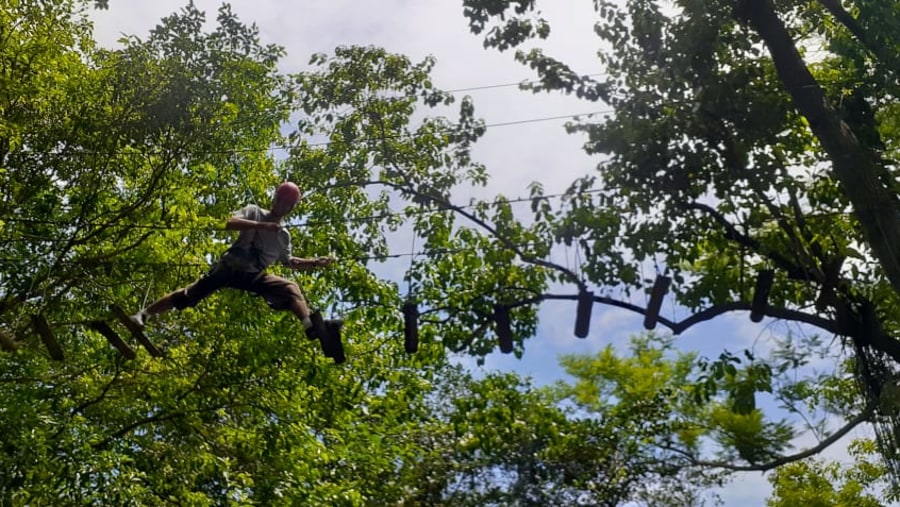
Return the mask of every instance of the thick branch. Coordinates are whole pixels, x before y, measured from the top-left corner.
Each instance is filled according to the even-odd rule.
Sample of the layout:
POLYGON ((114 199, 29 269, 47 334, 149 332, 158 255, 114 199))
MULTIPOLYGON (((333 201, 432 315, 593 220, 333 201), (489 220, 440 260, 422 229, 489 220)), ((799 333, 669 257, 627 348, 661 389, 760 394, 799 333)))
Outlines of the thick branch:
MULTIPOLYGON (((680 321, 672 321, 661 316, 657 316, 657 323, 671 330, 674 335, 679 335, 689 328, 699 323, 708 321, 727 312, 736 311, 749 311, 752 305, 748 302, 731 302, 733 303, 718 304, 700 311, 680 321)), ((841 334, 838 322, 795 310, 768 307, 764 310, 764 315, 779 319, 804 323, 837 334, 841 334)), ((594 302, 628 310, 638 314, 645 315, 646 309, 634 304, 602 296, 594 296, 594 302)), ((526 305, 546 300, 578 300, 578 295, 544 294, 516 302, 511 304, 512 307, 526 305)))
POLYGON ((874 54, 878 52, 867 43, 868 38, 866 33, 856 20, 845 10, 838 0, 818 0, 819 3, 828 10, 837 21, 843 25, 874 54))

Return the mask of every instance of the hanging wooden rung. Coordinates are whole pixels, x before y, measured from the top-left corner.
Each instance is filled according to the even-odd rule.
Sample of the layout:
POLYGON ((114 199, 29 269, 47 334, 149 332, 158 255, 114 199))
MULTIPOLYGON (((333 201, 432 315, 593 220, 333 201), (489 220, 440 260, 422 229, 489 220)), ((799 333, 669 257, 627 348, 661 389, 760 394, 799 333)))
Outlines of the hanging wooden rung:
POLYGON ((496 325, 496 330, 501 352, 506 353, 512 352, 513 346, 510 317, 510 310, 509 306, 501 304, 494 304, 494 318, 496 325))
POLYGON ((418 318, 419 314, 417 304, 411 301, 408 301, 403 305, 402 310, 404 317, 404 346, 405 350, 409 355, 418 351, 418 318))
POLYGON ((763 318, 768 307, 768 298, 774 279, 774 270, 761 270, 758 274, 756 281, 751 307, 750 316, 751 321, 756 322, 760 322, 763 318))
POLYGON ((671 283, 671 278, 663 275, 657 275, 651 293, 645 315, 644 324, 645 329, 651 330, 655 328, 663 299, 668 290, 671 283))
POLYGON ((148 352, 152 357, 162 357, 164 356, 163 352, 156 347, 146 336, 143 332, 142 328, 130 318, 122 308, 117 305, 111 305, 111 309, 114 315, 129 331, 133 336, 148 352))
POLYGON ((101 334, 124 356, 128 359, 135 359, 136 355, 133 349, 126 343, 103 321, 93 321, 89 326, 101 334))
POLYGON ((46 319, 43 315, 34 314, 30 316, 33 329, 40 337, 47 348, 51 358, 58 361, 64 360, 64 357, 62 349, 55 338, 49 325, 46 319))
POLYGON ((580 290, 578 298, 577 310, 574 333, 577 338, 586 338, 589 333, 591 315, 594 302, 594 293, 586 290, 580 290))

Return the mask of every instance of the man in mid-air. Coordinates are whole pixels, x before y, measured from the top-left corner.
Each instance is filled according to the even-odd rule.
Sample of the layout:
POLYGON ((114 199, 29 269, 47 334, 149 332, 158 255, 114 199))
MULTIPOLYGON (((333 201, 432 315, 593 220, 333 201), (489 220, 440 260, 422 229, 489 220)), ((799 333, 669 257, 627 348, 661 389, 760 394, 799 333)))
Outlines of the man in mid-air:
POLYGON ((320 339, 325 355, 340 363, 345 360, 340 334, 341 320, 323 320, 319 312, 311 312, 303 295, 295 282, 267 273, 266 268, 277 261, 292 269, 303 270, 328 267, 332 261, 330 257, 302 258, 292 256, 290 233, 282 225, 282 219, 294 209, 301 197, 300 189, 295 183, 285 182, 278 186, 275 192, 271 210, 266 210, 254 205, 249 205, 237 211, 226 223, 226 229, 240 231, 238 238, 205 275, 194 283, 165 295, 130 318, 142 328, 150 318, 172 309, 182 309, 194 306, 217 290, 224 288, 232 288, 249 292, 264 298, 273 310, 289 310, 300 319, 308 337, 320 339))

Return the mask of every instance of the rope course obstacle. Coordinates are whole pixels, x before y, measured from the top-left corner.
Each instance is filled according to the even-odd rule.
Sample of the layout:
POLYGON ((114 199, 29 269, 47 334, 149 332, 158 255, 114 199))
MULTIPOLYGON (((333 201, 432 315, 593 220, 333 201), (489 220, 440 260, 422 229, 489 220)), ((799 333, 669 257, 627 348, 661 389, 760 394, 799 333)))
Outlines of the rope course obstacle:
MULTIPOLYGON (((748 311, 753 322, 759 322, 766 316, 803 322, 837 334, 845 334, 838 322, 795 310, 771 307, 768 303, 769 294, 773 285, 775 274, 772 269, 759 271, 751 301, 738 301, 716 305, 697 312, 680 321, 672 321, 659 315, 662 303, 672 283, 672 278, 658 274, 650 290, 650 297, 645 307, 603 296, 597 296, 581 282, 577 294, 542 294, 523 300, 505 300, 494 304, 493 313, 483 316, 493 325, 500 351, 506 354, 514 351, 511 309, 548 300, 575 300, 577 307, 573 334, 581 339, 589 337, 593 304, 602 304, 621 308, 643 315, 644 328, 652 331, 658 324, 669 328, 673 334, 678 335, 689 327, 730 311, 748 311)), ((141 327, 132 320, 120 306, 112 304, 107 320, 97 319, 84 322, 87 327, 102 336, 127 359, 136 358, 135 351, 111 323, 119 325, 153 357, 165 357, 164 353, 147 338, 141 327)), ((401 307, 405 353, 413 354, 419 351, 419 327, 421 316, 434 310, 423 309, 410 292, 401 307)), ((31 328, 43 343, 53 360, 64 361, 64 350, 54 336, 53 327, 42 314, 31 314, 30 319, 31 328)), ((340 364, 346 360, 343 349, 334 350, 324 341, 324 334, 320 332, 323 352, 340 364)), ((16 338, 0 330, 0 350, 13 351, 19 347, 16 338)), ((382 256, 377 257, 382 258, 453 253, 458 250, 442 250, 382 256)), ((339 333, 344 321, 333 321, 338 327, 334 329, 328 328, 325 333, 339 333)), ((364 261, 372 258, 366 257, 353 260, 364 261)), ((325 326, 322 321, 318 327, 325 326)))
MULTIPOLYGON (((585 338, 589 336, 593 304, 602 304, 626 309, 644 316, 643 325, 649 331, 662 324, 676 336, 689 327, 730 311, 748 311, 753 322, 759 322, 766 316, 801 322, 838 334, 846 334, 846 330, 838 321, 792 309, 771 307, 768 302, 775 276, 774 270, 759 270, 751 301, 739 301, 718 304, 695 313, 680 321, 673 321, 660 316, 661 305, 672 283, 671 277, 658 274, 649 292, 649 298, 645 307, 595 294, 589 290, 583 279, 569 268, 530 254, 526 245, 519 244, 504 236, 502 232, 471 211, 474 205, 453 204, 440 197, 438 193, 393 183, 371 182, 406 191, 423 200, 437 205, 436 209, 420 209, 421 214, 454 212, 466 218, 498 239, 503 246, 516 254, 522 262, 556 271, 565 279, 577 285, 578 293, 570 295, 541 294, 521 301, 501 299, 497 293, 492 314, 484 315, 486 325, 493 324, 501 352, 510 354, 514 349, 514 337, 512 331, 511 310, 519 306, 533 304, 546 300, 573 300, 577 302, 574 330, 575 337, 585 338)), ((401 307, 404 350, 411 355, 419 350, 419 326, 421 317, 433 311, 421 308, 422 301, 415 298, 410 284, 405 301, 401 307)), ((63 350, 54 337, 50 325, 42 315, 31 315, 32 328, 45 344, 52 358, 62 360, 63 350)), ((134 338, 154 357, 160 357, 164 354, 147 340, 142 331, 120 308, 112 306, 112 320, 120 322, 134 338)), ((103 336, 126 357, 135 358, 135 352, 106 321, 98 320, 88 323, 90 328, 103 336)), ((460 252, 466 249, 445 249, 416 252, 414 237, 411 252, 367 257, 351 257, 355 261, 382 260, 391 258, 440 255, 460 252)), ((205 230, 210 227, 178 227, 171 225, 132 225, 128 228, 205 230)), ((0 349, 13 350, 17 347, 14 337, 0 330, 0 349)), ((371 221, 402 214, 398 210, 384 214, 354 219, 362 221, 371 221)), ((533 201, 533 199, 499 199, 492 204, 507 204, 533 201)), ((327 356, 343 363, 343 351, 325 351, 327 356)), ((57 223, 52 221, 34 221, 18 218, 9 218, 12 222, 57 223)), ((311 220, 297 226, 321 225, 332 222, 311 220)), ((388 159, 395 172, 404 172, 388 155, 388 159)), ((565 194, 540 195, 540 199, 560 198, 565 194)), ((166 265, 195 266, 199 264, 170 264, 166 265)), ((0 263, 14 260, 0 258, 0 263)), ((580 195, 594 192, 586 189, 580 195)), ((236 171, 241 172, 240 167, 236 164, 236 171)), ((27 238, 10 238, 15 241, 27 238)))
POLYGON ((763 270, 758 273, 751 308, 750 319, 754 322, 761 322, 768 304, 768 298, 774 279, 774 270, 763 270))
POLYGON ((494 318, 496 326, 496 332, 499 342, 500 351, 507 354, 513 351, 513 339, 511 329, 510 306, 505 304, 496 304, 494 307, 494 318))

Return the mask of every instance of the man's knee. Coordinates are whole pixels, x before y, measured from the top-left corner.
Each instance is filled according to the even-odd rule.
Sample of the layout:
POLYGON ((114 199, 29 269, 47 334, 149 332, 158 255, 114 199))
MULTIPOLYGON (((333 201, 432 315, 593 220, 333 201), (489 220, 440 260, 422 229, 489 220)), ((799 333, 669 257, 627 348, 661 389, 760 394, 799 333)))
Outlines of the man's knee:
POLYGON ((272 309, 281 310, 290 310, 294 311, 302 309, 305 301, 297 283, 291 280, 269 275, 263 282, 259 292, 266 300, 272 309))

